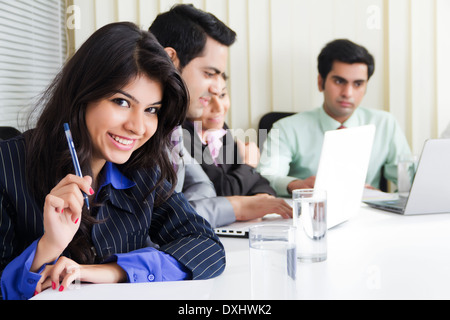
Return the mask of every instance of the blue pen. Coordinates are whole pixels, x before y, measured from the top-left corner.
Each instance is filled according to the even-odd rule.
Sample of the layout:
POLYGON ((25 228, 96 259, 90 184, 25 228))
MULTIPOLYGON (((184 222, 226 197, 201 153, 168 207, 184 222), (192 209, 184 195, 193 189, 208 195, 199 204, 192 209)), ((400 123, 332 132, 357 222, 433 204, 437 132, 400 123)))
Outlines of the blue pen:
MULTIPOLYGON (((68 124, 66 123, 65 122, 64 127, 64 128, 66 136, 74 166, 75 170, 77 176, 82 177, 82 174, 77 155, 75 147, 73 141, 71 132, 68 124)), ((86 193, 82 191, 86 205, 88 210, 90 210, 89 200, 87 195, 86 193)))

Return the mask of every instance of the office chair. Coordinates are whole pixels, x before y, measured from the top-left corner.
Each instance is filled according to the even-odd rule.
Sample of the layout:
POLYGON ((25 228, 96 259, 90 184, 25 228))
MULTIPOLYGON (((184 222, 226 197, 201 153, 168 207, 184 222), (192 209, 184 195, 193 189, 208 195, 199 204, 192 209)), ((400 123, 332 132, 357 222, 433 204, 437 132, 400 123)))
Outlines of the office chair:
POLYGON ((21 132, 15 128, 13 127, 0 127, 0 141, 3 140, 7 140, 15 137, 21 134, 21 132))
POLYGON ((269 113, 268 113, 262 117, 259 123, 258 140, 258 144, 261 148, 268 134, 272 128, 273 124, 277 121, 281 119, 295 114, 296 113, 286 112, 271 112, 269 113), (265 130, 267 131, 262 131, 266 134, 261 135, 261 130, 265 130))

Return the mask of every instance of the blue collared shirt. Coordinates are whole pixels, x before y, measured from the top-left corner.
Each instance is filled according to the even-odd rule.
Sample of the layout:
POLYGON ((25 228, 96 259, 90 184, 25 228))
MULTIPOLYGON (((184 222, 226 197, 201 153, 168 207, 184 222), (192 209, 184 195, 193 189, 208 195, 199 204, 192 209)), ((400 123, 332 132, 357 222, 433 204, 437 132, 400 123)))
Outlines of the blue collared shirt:
MULTIPOLYGON (((191 275, 186 268, 170 255, 151 247, 147 247, 142 249, 126 253, 113 255, 104 263, 116 262, 127 274, 128 282, 132 283, 137 282, 176 281, 189 279, 191 275)), ((21 300, 31 298, 34 294, 37 283, 41 277, 40 273, 44 269, 45 265, 36 273, 31 272, 30 269, 37 249, 38 241, 36 240, 19 256, 6 266, 1 279, 1 288, 4 299, 13 300, 21 300)), ((125 177, 114 164, 107 162, 103 170, 103 180, 100 188, 97 194, 105 187, 110 185, 117 190, 125 190, 137 186, 134 182, 125 177)))
MULTIPOLYGON (((188 279, 189 275, 185 268, 179 262, 169 255, 155 249, 150 247, 128 253, 114 255, 106 262, 116 262, 127 274, 129 282, 142 282, 165 281, 175 281, 188 279), (144 258, 150 262, 147 266, 143 266, 139 261, 144 258)), ((125 190, 136 186, 136 184, 121 173, 117 166, 107 161, 103 169, 104 175, 104 179, 100 186, 99 191, 109 184, 116 190, 125 190)))

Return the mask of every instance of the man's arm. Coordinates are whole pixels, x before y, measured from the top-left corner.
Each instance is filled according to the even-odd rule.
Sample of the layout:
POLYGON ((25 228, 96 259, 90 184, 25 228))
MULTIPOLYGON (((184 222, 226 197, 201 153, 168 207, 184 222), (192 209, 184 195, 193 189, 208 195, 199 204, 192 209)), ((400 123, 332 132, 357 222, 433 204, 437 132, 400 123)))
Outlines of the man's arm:
POLYGON ((288 186, 292 181, 297 180, 297 178, 288 176, 290 169, 290 165, 294 156, 291 150, 291 144, 284 130, 276 122, 271 131, 270 131, 262 149, 260 162, 257 169, 261 174, 264 177, 269 181, 279 197, 286 197, 290 195, 288 191, 288 186))
POLYGON ((235 213, 229 200, 224 197, 217 197, 213 184, 201 167, 189 154, 186 150, 184 158, 185 162, 184 171, 184 182, 182 190, 185 197, 195 209, 199 215, 206 219, 210 223, 213 228, 219 227, 230 224, 236 221, 235 213))

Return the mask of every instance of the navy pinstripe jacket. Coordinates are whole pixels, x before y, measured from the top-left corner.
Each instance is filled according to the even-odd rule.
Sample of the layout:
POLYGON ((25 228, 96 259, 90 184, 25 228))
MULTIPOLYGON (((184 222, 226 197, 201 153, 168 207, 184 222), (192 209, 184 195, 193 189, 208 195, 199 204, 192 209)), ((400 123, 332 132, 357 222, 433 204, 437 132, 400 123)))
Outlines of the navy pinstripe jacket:
MULTIPOLYGON (((225 267, 225 255, 224 248, 206 220, 199 216, 181 194, 176 193, 160 206, 155 206, 155 200, 167 193, 170 188, 168 184, 150 193, 160 173, 156 170, 136 171, 129 179, 135 183, 134 187, 124 190, 118 190, 109 185, 105 186, 96 197, 103 204, 98 210, 97 219, 106 221, 93 226, 92 242, 99 257, 104 260, 115 254, 122 254, 145 248, 148 237, 159 246, 159 250, 172 256, 191 273, 193 279, 206 279, 220 275, 225 267)), ((28 190, 25 175, 25 142, 21 136, 14 139, 0 142, 0 274, 9 263, 43 235, 43 215, 41 207, 28 190)))

